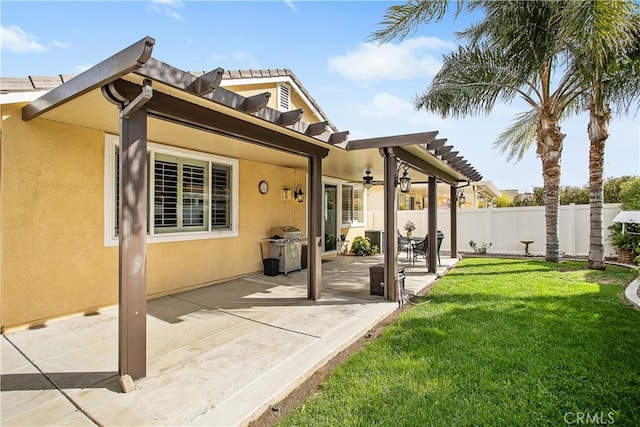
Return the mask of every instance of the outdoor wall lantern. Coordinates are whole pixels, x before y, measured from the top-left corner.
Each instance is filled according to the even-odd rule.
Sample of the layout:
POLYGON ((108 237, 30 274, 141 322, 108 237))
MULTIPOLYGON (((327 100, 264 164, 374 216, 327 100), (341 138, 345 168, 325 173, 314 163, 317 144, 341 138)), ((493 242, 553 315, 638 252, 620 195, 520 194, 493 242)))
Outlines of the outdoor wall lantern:
POLYGON ((458 201, 458 205, 461 209, 464 204, 465 204, 466 200, 466 198, 464 194, 464 190, 460 190, 457 197, 458 201))
POLYGON ((404 169, 403 176, 399 179, 400 191, 403 193, 409 193, 411 188, 411 183, 412 179, 408 176, 408 167, 405 165, 403 165, 404 169))
POLYGON ((304 191, 303 193, 301 184, 298 184, 294 192, 294 196, 296 200, 300 203, 302 203, 304 200, 304 191))

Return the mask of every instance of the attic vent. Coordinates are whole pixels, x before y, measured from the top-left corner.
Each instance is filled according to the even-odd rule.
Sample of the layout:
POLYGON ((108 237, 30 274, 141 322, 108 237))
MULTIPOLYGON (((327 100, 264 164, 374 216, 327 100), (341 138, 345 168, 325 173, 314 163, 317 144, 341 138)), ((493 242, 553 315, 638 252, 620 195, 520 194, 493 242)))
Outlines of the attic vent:
POLYGON ((279 84, 279 99, 278 104, 279 110, 284 111, 290 111, 290 86, 283 84, 279 84))

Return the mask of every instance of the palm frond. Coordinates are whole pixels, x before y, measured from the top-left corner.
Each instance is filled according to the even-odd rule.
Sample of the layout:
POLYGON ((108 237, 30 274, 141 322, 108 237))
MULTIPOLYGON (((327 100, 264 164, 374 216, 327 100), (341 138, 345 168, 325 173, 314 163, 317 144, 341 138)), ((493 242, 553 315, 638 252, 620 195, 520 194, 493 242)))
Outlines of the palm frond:
POLYGON ((424 109, 438 113, 443 116, 462 117, 469 115, 489 114, 497 100, 508 103, 518 95, 533 107, 539 104, 538 94, 528 83, 531 74, 536 71, 512 66, 512 63, 498 52, 485 50, 480 47, 466 47, 460 46, 457 51, 445 56, 443 66, 434 78, 430 87, 420 96, 414 100, 415 109, 424 109))
POLYGON ((538 121, 539 113, 538 109, 533 109, 526 112, 518 114, 510 126, 506 130, 499 134, 492 147, 499 149, 502 154, 506 154, 509 161, 516 159, 517 162, 522 159, 527 150, 531 147, 535 140, 536 132, 536 125, 538 121))
MULTIPOLYGON (((452 2, 447 0, 409 0, 405 4, 390 6, 386 11, 382 20, 379 24, 382 28, 372 33, 369 38, 369 42, 377 40, 381 45, 395 39, 402 40, 409 35, 414 33, 420 25, 432 22, 438 22, 444 18, 448 11, 449 7, 452 2)), ((456 0, 455 16, 463 10, 464 0, 456 0)))

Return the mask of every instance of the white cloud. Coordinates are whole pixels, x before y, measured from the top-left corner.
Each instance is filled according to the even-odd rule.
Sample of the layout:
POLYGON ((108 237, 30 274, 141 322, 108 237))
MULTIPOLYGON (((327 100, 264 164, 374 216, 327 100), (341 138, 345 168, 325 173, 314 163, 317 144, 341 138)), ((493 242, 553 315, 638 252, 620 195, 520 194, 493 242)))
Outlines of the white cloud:
POLYGON ((76 70, 80 73, 81 73, 87 70, 93 66, 91 65, 83 65, 81 64, 76 66, 76 70))
POLYGON ((54 41, 52 43, 55 47, 62 48, 67 48, 71 46, 71 43, 66 42, 62 42, 54 41))
POLYGON ((16 53, 42 52, 48 50, 45 46, 36 41, 38 37, 27 33, 17 26, 9 26, 11 27, 0 26, 0 44, 1 50, 5 50, 16 53))
POLYGON ((293 0, 284 0, 284 3, 293 11, 297 13, 298 13, 298 10, 293 0))
POLYGON ((329 68, 336 71, 347 79, 362 82, 373 82, 383 80, 403 80, 418 77, 433 77, 441 67, 441 59, 433 55, 434 51, 448 50, 454 47, 451 43, 432 37, 419 37, 408 39, 396 45, 390 43, 379 46, 375 43, 361 43, 356 50, 345 55, 329 59, 329 68))
POLYGON ((181 20, 183 19, 183 16, 178 13, 177 10, 183 8, 185 4, 181 1, 175 0, 151 0, 149 5, 147 6, 147 10, 154 13, 163 14, 168 16, 174 19, 181 20))
POLYGON ((386 127, 392 122, 401 129, 405 129, 402 133, 406 133, 407 129, 423 131, 442 127, 446 122, 435 114, 427 112, 423 110, 417 111, 410 100, 406 100, 385 92, 382 92, 375 95, 371 101, 367 104, 356 106, 356 112, 362 119, 373 120, 377 122, 384 122, 386 127))

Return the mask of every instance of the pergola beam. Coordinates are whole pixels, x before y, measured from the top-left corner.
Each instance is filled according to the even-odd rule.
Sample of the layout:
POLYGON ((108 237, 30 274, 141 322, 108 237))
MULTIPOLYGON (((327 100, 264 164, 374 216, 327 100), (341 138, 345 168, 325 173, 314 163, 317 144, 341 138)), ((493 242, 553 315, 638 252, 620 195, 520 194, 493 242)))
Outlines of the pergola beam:
POLYGON ((327 129, 328 125, 328 121, 325 121, 321 122, 313 123, 309 124, 309 125, 305 131, 305 135, 310 136, 316 136, 322 133, 327 129))
POLYGON ((290 126, 298 122, 302 119, 303 115, 303 109, 297 109, 295 110, 288 111, 281 113, 281 114, 278 120, 278 123, 283 126, 290 126))
POLYGON ((27 121, 39 116, 52 109, 115 80, 141 67, 150 59, 155 40, 149 36, 144 38, 71 79, 67 82, 55 88, 23 107, 22 112, 22 119, 27 121))
MULTIPOLYGON (((457 151, 451 151, 443 155, 442 156, 442 160, 447 161, 457 156, 459 152, 457 151)), ((448 164, 451 165, 451 163, 448 164)))
POLYGON ((446 172, 437 168, 419 157, 401 147, 396 147, 391 149, 397 159, 406 163, 414 169, 423 173, 426 175, 438 177, 438 179, 451 185, 455 185, 459 180, 458 178, 453 176, 446 172))
POLYGON ((447 141, 447 139, 446 138, 442 138, 440 139, 436 139, 432 140, 427 143, 425 148, 430 151, 435 151, 444 146, 444 145, 447 141))
POLYGON ((341 143, 345 141, 349 135, 349 131, 344 131, 340 132, 332 133, 327 142, 332 145, 336 145, 341 143))
MULTIPOLYGON (((297 124, 302 118, 302 110, 298 110, 282 112, 266 106, 262 108, 252 111, 254 108, 247 108, 247 98, 223 87, 218 87, 212 92, 201 96, 217 103, 240 111, 247 112, 251 111, 253 115, 275 124, 283 126, 291 126, 297 124)), ((137 75, 154 80, 178 89, 188 91, 198 78, 192 74, 178 69, 151 57, 148 62, 142 67, 134 71, 137 75)), ((298 129, 292 129, 299 133, 305 133, 298 129)))
POLYGON ((266 107, 267 104, 271 95, 269 92, 259 94, 246 98, 243 104, 243 111, 250 114, 258 111, 266 107))
POLYGON ((214 70, 204 74, 198 77, 185 88, 188 91, 196 94, 202 96, 206 95, 212 92, 217 89, 220 85, 224 74, 224 68, 219 67, 214 70))
MULTIPOLYGON (((215 109, 210 109, 155 90, 153 98, 144 106, 150 116, 203 130, 238 139, 299 155, 324 158, 328 155, 329 149, 304 140, 304 135, 294 136, 265 127, 222 112, 215 109)), ((136 84, 122 80, 118 80, 108 85, 109 90, 117 92, 124 99, 134 99, 140 91, 140 86, 136 84)))
POLYGON ((436 149, 434 154, 437 156, 442 156, 445 154, 449 152, 453 149, 453 146, 443 146, 436 149))
POLYGON ((407 145, 412 145, 423 144, 434 139, 438 132, 439 131, 427 132, 410 134, 384 137, 354 140, 349 141, 346 148, 349 151, 361 149, 395 147, 407 145))
MULTIPOLYGON (((459 163, 463 161, 463 156, 455 156, 457 157, 452 157, 448 159, 447 160, 450 167, 455 168, 459 163)), ((454 153, 457 154, 457 152, 454 153)))

